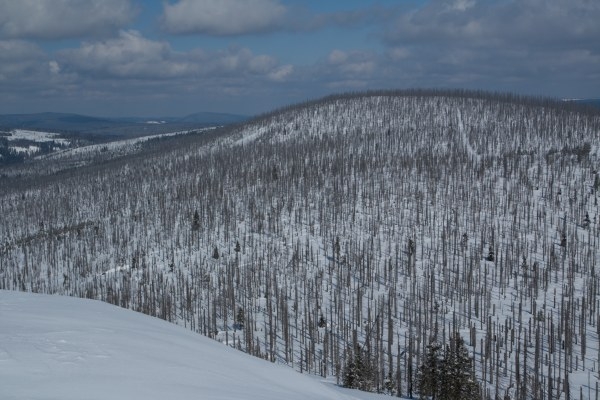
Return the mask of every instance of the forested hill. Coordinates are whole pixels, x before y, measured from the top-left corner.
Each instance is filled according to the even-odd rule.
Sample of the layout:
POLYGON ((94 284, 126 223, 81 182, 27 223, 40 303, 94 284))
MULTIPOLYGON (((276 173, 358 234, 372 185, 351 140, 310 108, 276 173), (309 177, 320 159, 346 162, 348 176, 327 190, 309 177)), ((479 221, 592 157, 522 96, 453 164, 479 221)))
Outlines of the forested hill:
POLYGON ((139 155, 18 185, 7 185, 0 193, 0 288, 71 295, 99 299, 175 322, 259 357, 291 365, 299 371, 341 378, 359 354, 371 366, 361 388, 403 395, 418 394, 417 375, 429 343, 447 344, 456 332, 461 335, 474 362, 475 376, 489 398, 531 399, 596 398, 600 331, 598 292, 600 280, 594 268, 600 258, 600 218, 597 205, 600 113, 559 102, 478 93, 409 91, 338 96, 283 109, 240 126, 154 143, 139 155))

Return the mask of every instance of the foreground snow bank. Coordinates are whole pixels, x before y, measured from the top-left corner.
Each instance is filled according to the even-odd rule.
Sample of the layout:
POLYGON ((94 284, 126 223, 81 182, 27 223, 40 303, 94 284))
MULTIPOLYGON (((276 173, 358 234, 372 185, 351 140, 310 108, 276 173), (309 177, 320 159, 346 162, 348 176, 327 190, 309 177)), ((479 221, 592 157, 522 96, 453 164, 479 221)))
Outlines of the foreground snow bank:
POLYGON ((249 356, 167 322, 95 301, 65 297, 0 291, 0 399, 145 399, 251 399, 270 400, 345 399, 372 398, 367 394, 343 390, 298 373, 284 366, 279 366, 249 356))

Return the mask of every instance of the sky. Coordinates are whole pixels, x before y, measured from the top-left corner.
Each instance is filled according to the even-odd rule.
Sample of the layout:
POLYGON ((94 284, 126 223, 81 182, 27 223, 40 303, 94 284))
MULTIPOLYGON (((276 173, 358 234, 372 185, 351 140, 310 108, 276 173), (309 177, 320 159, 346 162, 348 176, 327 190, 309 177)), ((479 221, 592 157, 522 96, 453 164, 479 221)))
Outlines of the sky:
POLYGON ((583 0, 231 0, 0 0, 0 113, 69 112, 97 116, 182 116, 201 111, 222 112, 252 115, 334 93, 380 89, 417 88, 464 88, 560 98, 600 98, 600 0, 583 0))

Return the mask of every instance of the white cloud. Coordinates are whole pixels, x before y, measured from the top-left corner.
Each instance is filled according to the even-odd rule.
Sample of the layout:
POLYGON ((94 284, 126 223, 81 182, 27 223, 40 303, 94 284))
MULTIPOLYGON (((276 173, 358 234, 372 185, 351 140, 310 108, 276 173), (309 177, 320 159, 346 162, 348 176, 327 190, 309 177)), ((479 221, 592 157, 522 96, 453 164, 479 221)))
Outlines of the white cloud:
POLYGON ((255 73, 262 74, 267 73, 273 69, 277 65, 277 61, 273 57, 265 55, 258 55, 260 56, 251 57, 249 64, 250 70, 255 73))
POLYGON ((105 77, 132 78, 142 79, 151 78, 164 78, 185 75, 186 70, 190 68, 189 64, 173 59, 171 47, 167 42, 153 41, 145 38, 139 33, 135 31, 121 31, 117 38, 96 42, 84 42, 79 49, 64 50, 60 54, 70 68, 75 72, 105 77))
POLYGON ((294 72, 294 68, 293 66, 288 64, 289 65, 284 65, 276 69, 268 74, 269 79, 275 82, 282 82, 288 79, 289 76, 294 72))
POLYGON ((476 1, 474 0, 455 0, 454 2, 450 4, 450 8, 456 10, 461 11, 465 11, 470 8, 471 8, 476 5, 476 1))
POLYGON ((397 61, 409 58, 411 54, 411 52, 408 48, 404 47, 393 47, 388 50, 387 54, 392 60, 397 61))
POLYGON ((497 1, 453 0, 430 0, 425 6, 402 13, 388 31, 387 38, 390 43, 421 44, 446 43, 452 46, 476 46, 482 48, 499 47, 526 47, 543 46, 566 49, 575 46, 587 46, 595 42, 595 46, 599 46, 600 28, 600 2, 587 0, 513 0, 497 1))
POLYGON ((22 40, 0 40, 0 106, 8 112, 37 109, 41 110, 54 109, 61 103, 66 110, 82 110, 92 104, 112 110, 107 112, 148 114, 151 106, 154 113, 162 106, 174 113, 181 113, 180 107, 184 107, 191 112, 198 108, 225 109, 235 103, 240 109, 255 110, 263 109, 252 98, 261 97, 273 107, 277 105, 276 95, 282 95, 273 86, 287 83, 295 71, 292 65, 283 65, 273 56, 266 54, 255 54, 247 48, 233 47, 217 50, 194 49, 189 51, 175 51, 168 42, 149 39, 138 31, 120 31, 116 37, 84 41, 78 47, 47 53, 34 43, 22 40))
POLYGON ((59 74, 60 72, 60 66, 57 61, 53 60, 50 60, 48 64, 50 72, 53 74, 59 74))
POLYGON ((272 30, 280 27, 287 10, 278 0, 180 0, 173 4, 165 3, 162 21, 164 27, 168 32, 180 34, 193 33, 216 35, 239 35, 251 33, 258 33, 272 30))
POLYGON ((344 52, 340 50, 336 49, 332 51, 331 51, 328 57, 328 59, 329 63, 334 64, 339 64, 343 63, 348 59, 348 55, 344 52))
POLYGON ((272 79, 273 74, 283 76, 277 60, 269 55, 256 55, 247 49, 234 47, 217 51, 206 51, 198 49, 187 52, 178 52, 172 49, 168 42, 151 40, 142 36, 138 31, 120 31, 118 37, 100 41, 86 42, 76 49, 65 50, 59 53, 61 69, 83 76, 90 76, 107 79, 138 80, 171 80, 175 83, 196 79, 216 79, 235 76, 241 78, 247 77, 272 79))
POLYGON ((376 67, 376 56, 371 53, 361 52, 359 51, 345 52, 338 49, 331 51, 327 59, 328 63, 336 69, 340 73, 352 76, 363 75, 363 78, 372 73, 376 67))
POLYGON ((125 25, 132 20, 135 12, 129 0, 0 0, 0 37, 11 38, 25 38, 46 40, 85 37, 108 33, 125 25))

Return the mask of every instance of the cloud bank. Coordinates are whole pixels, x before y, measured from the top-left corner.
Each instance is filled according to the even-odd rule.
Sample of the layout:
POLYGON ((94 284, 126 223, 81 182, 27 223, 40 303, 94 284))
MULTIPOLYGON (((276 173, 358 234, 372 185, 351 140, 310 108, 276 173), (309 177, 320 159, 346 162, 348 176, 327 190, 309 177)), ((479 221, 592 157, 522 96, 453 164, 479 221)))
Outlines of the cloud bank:
POLYGON ((276 0, 182 0, 173 4, 165 3, 162 21, 164 29, 170 33, 181 34, 205 34, 221 36, 250 34, 267 32, 277 29, 282 26, 283 19, 287 11, 286 7, 276 0))
POLYGON ((168 80, 181 79, 212 79, 228 77, 245 78, 263 78, 268 79, 272 76, 277 80, 283 80, 290 66, 281 66, 277 59, 268 55, 255 55, 249 49, 233 47, 216 51, 206 51, 198 48, 187 52, 176 52, 167 41, 150 40, 137 31, 120 31, 118 37, 101 41, 85 42, 78 48, 61 51, 58 55, 58 63, 62 69, 86 77, 101 79, 168 80))
POLYGON ((109 33, 130 23, 135 15, 135 11, 129 0, 0 0, 0 38, 15 38, 49 40, 86 37, 109 33))
POLYGON ((350 90, 409 87, 458 87, 566 97, 597 97, 600 92, 600 3, 594 0, 435 0, 396 3, 390 0, 354 8, 345 3, 322 5, 294 0, 167 0, 0 0, 0 106, 17 112, 40 100, 53 105, 69 99, 76 105, 86 101, 102 104, 123 102, 157 108, 164 104, 177 111, 184 102, 197 110, 208 104, 213 111, 218 103, 220 111, 253 113, 335 92, 350 90))

